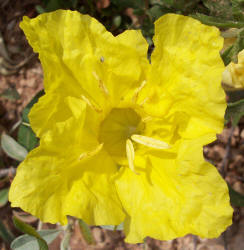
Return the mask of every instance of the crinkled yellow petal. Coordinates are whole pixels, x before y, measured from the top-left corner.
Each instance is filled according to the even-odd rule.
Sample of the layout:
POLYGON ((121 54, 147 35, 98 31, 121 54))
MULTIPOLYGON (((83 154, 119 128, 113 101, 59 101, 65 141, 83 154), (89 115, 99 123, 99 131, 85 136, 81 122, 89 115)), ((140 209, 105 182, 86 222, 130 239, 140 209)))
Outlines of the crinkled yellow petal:
POLYGON ((151 153, 148 157, 136 156, 134 161, 135 169, 139 174, 134 174, 128 167, 121 168, 120 172, 115 180, 117 190, 119 197, 127 215, 125 222, 125 227, 126 241, 132 243, 143 242, 143 239, 148 236, 162 240, 170 240, 190 233, 205 238, 211 238, 218 237, 232 222, 232 214, 233 210, 230 205, 227 185, 221 177, 214 166, 204 161, 202 154, 202 143, 200 139, 189 141, 180 141, 178 154, 168 153, 151 153))
POLYGON ((54 12, 40 15, 36 18, 32 19, 25 17, 20 26, 23 30, 28 40, 35 52, 38 52, 44 71, 44 82, 46 91, 57 91, 66 95, 80 96, 83 95, 96 105, 98 109, 104 109, 112 103, 115 104, 123 100, 124 96, 132 87, 136 87, 140 84, 140 80, 145 73, 145 69, 148 65, 147 56, 147 43, 139 31, 127 31, 116 37, 106 30, 105 27, 93 18, 87 15, 83 15, 75 11, 58 10, 54 12))
POLYGON ((210 133, 215 134, 222 131, 223 126, 223 122, 226 105, 224 92, 221 86, 221 77, 224 67, 219 52, 223 45, 223 41, 217 28, 204 25, 192 18, 180 15, 172 14, 167 14, 157 20, 155 24, 155 34, 154 39, 155 49, 152 54, 151 59, 152 66, 149 75, 148 83, 141 92, 138 100, 149 114, 169 120, 173 120, 180 115, 183 119, 178 119, 178 125, 185 128, 180 135, 185 139, 195 138, 202 133, 210 133))
POLYGON ((105 151, 101 150, 94 156, 80 159, 77 154, 66 153, 65 148, 58 155, 55 148, 48 148, 41 146, 31 152, 18 168, 16 177, 15 177, 10 189, 9 198, 12 206, 19 207, 28 212, 38 217, 44 222, 67 224, 67 220, 66 216, 69 215, 81 218, 91 225, 116 225, 121 223, 124 219, 124 215, 113 184, 109 178, 117 171, 117 167, 105 151))
POLYGON ((39 138, 48 131, 54 129, 57 123, 66 121, 68 119, 73 116, 77 118, 82 115, 84 115, 85 106, 86 106, 84 102, 79 98, 71 97, 64 96, 56 93, 48 93, 41 97, 31 110, 29 116, 31 126, 34 131, 39 138))
MULTIPOLYGON (((45 111, 31 114, 31 122, 43 122, 43 129, 39 132, 45 131, 41 138, 39 147, 28 154, 27 158, 18 167, 17 174, 11 186, 9 197, 12 206, 19 207, 43 220, 41 221, 54 223, 60 222, 64 225, 67 221, 66 216, 69 215, 84 219, 88 223, 97 225, 102 224, 118 224, 122 222, 124 217, 121 206, 116 193, 115 188, 110 179, 117 171, 117 166, 103 149, 103 145, 97 141, 95 124, 96 126, 97 121, 92 112, 82 100, 74 97, 66 97, 57 111, 54 104, 52 115, 45 111), (66 105, 66 109, 68 118, 61 117, 62 111, 61 107, 66 105)), ((49 102, 44 102, 53 96, 50 92, 41 101, 42 104, 37 104, 36 111, 40 106, 46 109, 49 102)))
POLYGON ((78 143, 78 141, 82 142, 84 147, 92 148, 98 143, 96 138, 98 131, 98 125, 102 118, 101 114, 100 117, 95 111, 88 107, 84 101, 80 98, 59 95, 51 92, 49 92, 40 98, 38 102, 33 107, 29 115, 30 123, 32 128, 38 137, 46 137, 45 140, 47 141, 51 141, 52 144, 56 143, 56 145, 70 144, 71 139, 73 143, 78 143), (67 131, 67 136, 60 135, 65 128, 67 131), (75 118, 78 122, 72 122, 75 118), (73 126, 72 128, 68 126, 73 126))

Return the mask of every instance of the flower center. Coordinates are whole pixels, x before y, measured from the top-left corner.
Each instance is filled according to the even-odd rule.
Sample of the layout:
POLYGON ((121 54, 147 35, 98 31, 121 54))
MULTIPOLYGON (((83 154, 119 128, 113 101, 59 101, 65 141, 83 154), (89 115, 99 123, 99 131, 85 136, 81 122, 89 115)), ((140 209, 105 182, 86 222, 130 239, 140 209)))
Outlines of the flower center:
POLYGON ((144 128, 144 124, 141 120, 141 118, 133 109, 129 108, 115 108, 111 110, 111 111, 103 121, 100 126, 99 139, 100 143, 103 143, 103 146, 106 150, 112 157, 116 159, 121 158, 126 158, 126 141, 134 134, 141 134, 144 128))

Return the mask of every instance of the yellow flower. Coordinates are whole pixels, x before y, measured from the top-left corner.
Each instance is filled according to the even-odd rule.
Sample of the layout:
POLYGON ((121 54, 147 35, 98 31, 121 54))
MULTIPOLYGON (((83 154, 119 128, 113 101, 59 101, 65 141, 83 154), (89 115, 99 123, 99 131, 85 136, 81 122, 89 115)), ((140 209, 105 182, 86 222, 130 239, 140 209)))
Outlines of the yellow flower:
POLYGON ((9 199, 14 207, 18 206, 46 222, 66 224, 68 215, 79 217, 93 225, 117 225, 123 222, 127 241, 132 243, 141 242, 147 236, 163 240, 169 240, 190 233, 206 237, 217 237, 231 223, 232 209, 230 205, 227 186, 214 167, 203 159, 203 146, 215 140, 216 134, 222 131, 226 105, 224 92, 221 87, 221 77, 224 67, 219 55, 223 42, 217 28, 204 25, 194 19, 180 15, 168 14, 158 19, 155 25, 154 49, 150 64, 147 59, 148 44, 139 31, 129 30, 115 37, 110 33, 97 21, 89 16, 70 11, 59 10, 52 13, 43 14, 32 20, 26 17, 21 25, 34 51, 38 52, 44 71, 44 84, 46 93, 33 108, 30 114, 31 127, 40 138, 40 146, 32 151, 20 165, 10 190, 9 199))
POLYGON ((238 53, 238 63, 231 62, 228 66, 227 64, 225 71, 223 73, 223 82, 228 85, 235 88, 244 88, 244 50, 243 50, 238 53))

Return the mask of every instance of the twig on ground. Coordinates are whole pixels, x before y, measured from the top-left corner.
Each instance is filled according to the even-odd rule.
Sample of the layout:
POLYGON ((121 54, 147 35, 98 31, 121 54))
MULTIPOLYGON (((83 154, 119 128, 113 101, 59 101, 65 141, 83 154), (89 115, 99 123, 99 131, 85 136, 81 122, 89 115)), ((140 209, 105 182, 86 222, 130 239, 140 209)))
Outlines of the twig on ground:
POLYGON ((42 228, 43 224, 41 220, 39 220, 38 223, 37 229, 39 232, 42 228))
POLYGON ((13 65, 9 63, 2 57, 0 57, 0 74, 4 75, 5 76, 15 74, 19 69, 27 64, 35 55, 33 52, 32 54, 27 57, 20 62, 21 63, 15 64, 13 65))
POLYGON ((1 178, 11 175, 15 175, 16 171, 17 170, 13 167, 9 167, 11 168, 1 169, 0 170, 0 178, 1 178))
POLYGON ((224 231, 222 235, 224 244, 224 250, 228 250, 228 246, 227 242, 226 231, 224 231))
POLYGON ((69 244, 70 242, 71 237, 73 232, 73 224, 74 222, 72 218, 69 218, 68 221, 68 223, 64 231, 64 236, 61 242, 60 249, 63 250, 69 250, 70 248, 69 244))
POLYGON ((220 170, 221 175, 222 175, 224 179, 226 175, 227 166, 229 161, 229 160, 231 152, 231 139, 233 135, 235 126, 232 126, 228 138, 225 150, 225 154, 223 158, 222 163, 220 170))
POLYGON ((145 9, 148 10, 149 8, 149 0, 145 0, 145 9))
POLYGON ((13 61, 11 60, 5 44, 4 41, 3 36, 0 30, 0 55, 2 55, 2 57, 6 60, 11 63, 13 63, 13 61))
POLYGON ((143 250, 149 250, 149 246, 148 246, 146 238, 145 237, 144 242, 142 245, 143 245, 143 250))
MULTIPOLYGON (((225 154, 223 158, 222 163, 220 170, 221 175, 225 178, 228 164, 229 163, 229 159, 231 154, 231 141, 234 131, 235 127, 233 125, 230 130, 230 133, 228 137, 227 143, 225 149, 225 154)), ((228 245, 226 235, 226 230, 222 235, 224 243, 224 249, 227 250, 228 250, 228 245)))
POLYGON ((197 243, 198 239, 196 235, 193 235, 193 250, 196 250, 197 248, 197 243))

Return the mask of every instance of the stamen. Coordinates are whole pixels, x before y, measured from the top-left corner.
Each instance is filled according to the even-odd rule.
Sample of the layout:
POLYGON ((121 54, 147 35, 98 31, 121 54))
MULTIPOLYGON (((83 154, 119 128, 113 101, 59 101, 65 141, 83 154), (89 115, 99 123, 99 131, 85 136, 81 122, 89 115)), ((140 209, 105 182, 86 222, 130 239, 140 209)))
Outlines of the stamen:
POLYGON ((147 122, 152 120, 153 118, 151 116, 147 116, 143 118, 142 117, 142 122, 147 122))
POLYGON ((135 156, 133 144, 131 140, 129 139, 127 139, 126 142, 126 153, 128 161, 129 167, 134 173, 135 171, 134 164, 134 160, 135 156))
POLYGON ((103 92, 106 96, 109 96, 109 92, 107 88, 103 82, 99 77, 95 71, 91 72, 93 73, 93 75, 95 78, 99 83, 99 87, 103 92))
POLYGON ((149 97, 147 97, 138 105, 143 106, 149 99, 149 97))
POLYGON ((82 153, 79 157, 79 160, 81 160, 85 158, 89 158, 97 154, 102 149, 103 145, 103 143, 101 144, 99 144, 94 150, 82 153))
POLYGON ((99 113, 102 112, 102 109, 99 108, 94 105, 96 104, 91 103, 91 101, 83 95, 80 97, 84 100, 82 101, 85 101, 88 105, 89 106, 94 110, 99 113))
POLYGON ((99 81, 100 79, 96 72, 94 70, 92 73, 95 78, 95 79, 99 81))
POLYGON ((170 144, 169 146, 166 142, 149 137, 140 135, 138 135, 135 134, 131 136, 131 139, 136 142, 143 145, 153 148, 158 149, 166 149, 170 148, 170 144))
POLYGON ((135 91, 135 93, 133 97, 132 96, 132 101, 135 102, 136 102, 136 101, 138 97, 139 92, 141 91, 146 84, 146 80, 144 80, 141 84, 135 91))

